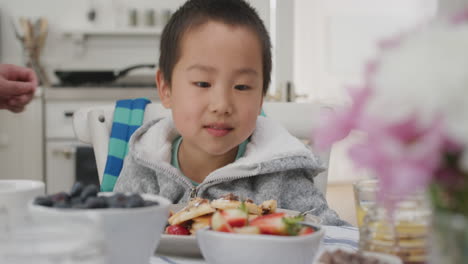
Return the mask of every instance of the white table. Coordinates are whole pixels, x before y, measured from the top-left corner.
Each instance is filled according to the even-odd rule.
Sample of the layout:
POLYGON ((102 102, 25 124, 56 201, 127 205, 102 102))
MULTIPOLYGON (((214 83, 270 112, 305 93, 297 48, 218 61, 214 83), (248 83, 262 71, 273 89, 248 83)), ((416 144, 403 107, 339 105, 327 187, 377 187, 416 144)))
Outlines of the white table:
MULTIPOLYGON (((325 250, 333 250, 338 248, 342 248, 350 250, 357 250, 358 246, 359 234, 358 229, 354 227, 346 227, 326 226, 322 226, 325 230, 325 236, 320 249, 317 255, 318 256, 325 250)), ((151 264, 206 264, 207 262, 202 259, 192 258, 188 258, 169 256, 154 256, 151 260, 151 264)))

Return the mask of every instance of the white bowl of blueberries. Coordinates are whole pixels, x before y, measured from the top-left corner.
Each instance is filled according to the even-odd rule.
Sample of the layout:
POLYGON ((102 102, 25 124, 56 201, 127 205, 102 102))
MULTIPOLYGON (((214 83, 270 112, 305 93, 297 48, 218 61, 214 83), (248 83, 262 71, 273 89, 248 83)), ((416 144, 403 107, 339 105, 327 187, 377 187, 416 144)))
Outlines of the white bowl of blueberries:
POLYGON ((170 201, 163 197, 149 194, 121 193, 100 193, 98 187, 94 185, 85 186, 80 183, 75 183, 70 192, 61 192, 45 196, 36 197, 29 205, 31 216, 36 219, 52 221, 57 218, 66 219, 81 218, 85 215, 96 220, 101 228, 105 241, 109 263, 118 264, 138 263, 147 264, 156 249, 168 218, 170 201))

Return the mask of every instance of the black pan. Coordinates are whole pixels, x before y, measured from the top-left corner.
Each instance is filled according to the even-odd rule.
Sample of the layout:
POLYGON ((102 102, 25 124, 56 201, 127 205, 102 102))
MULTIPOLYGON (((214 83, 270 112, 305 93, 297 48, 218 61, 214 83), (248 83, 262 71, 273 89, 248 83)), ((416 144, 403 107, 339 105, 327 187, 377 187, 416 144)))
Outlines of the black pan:
POLYGON ((154 64, 138 64, 119 70, 111 71, 113 70, 91 71, 75 71, 59 70, 55 71, 55 75, 60 79, 61 84, 74 85, 78 85, 88 83, 107 83, 115 81, 119 78, 125 76, 129 72, 135 69, 142 68, 154 68, 157 66, 154 64))

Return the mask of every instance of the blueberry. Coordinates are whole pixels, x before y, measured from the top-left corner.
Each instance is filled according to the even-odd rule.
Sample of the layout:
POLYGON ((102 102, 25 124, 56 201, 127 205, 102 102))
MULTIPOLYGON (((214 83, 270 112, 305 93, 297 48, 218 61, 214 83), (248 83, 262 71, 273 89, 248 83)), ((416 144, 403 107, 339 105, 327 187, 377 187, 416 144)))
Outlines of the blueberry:
POLYGON ((106 208, 108 207, 108 203, 106 198, 102 197, 88 197, 84 204, 84 207, 87 208, 93 209, 94 208, 106 208))
POLYGON ((72 187, 70 192, 70 196, 73 197, 79 197, 81 194, 84 188, 83 184, 80 182, 76 182, 72 187))
POLYGON ((34 201, 34 204, 39 205, 50 207, 53 205, 53 201, 52 201, 51 197, 47 196, 38 196, 40 197, 36 197, 34 201))
POLYGON ((130 194, 132 195, 128 196, 126 207, 129 208, 143 207, 144 205, 144 201, 140 195, 138 194, 130 194))
POLYGON ((58 192, 60 193, 52 194, 50 197, 54 204, 56 203, 63 202, 67 203, 70 199, 70 196, 65 192, 58 192))
POLYGON ((109 197, 108 198, 109 207, 112 208, 125 208, 127 203, 127 197, 125 194, 119 193, 117 193, 109 197))
POLYGON ((145 207, 150 206, 155 206, 159 205, 159 202, 155 201, 144 200, 144 205, 145 207))
POLYGON ((81 200, 85 202, 88 197, 96 197, 99 190, 97 186, 95 185, 87 185, 83 190, 80 195, 81 200))
POLYGON ((147 201, 142 198, 142 196, 136 193, 128 195, 121 193, 116 193, 111 196, 97 196, 99 190, 98 186, 92 184, 85 186, 80 182, 76 182, 73 186, 69 195, 65 192, 61 192, 48 196, 39 196, 34 200, 34 204, 51 207, 60 208, 92 209, 95 208, 133 208, 159 205, 159 203, 155 201, 147 201))
POLYGON ((71 208, 71 204, 69 202, 65 201, 57 201, 59 202, 54 202, 53 207, 56 208, 71 208))
POLYGON ((70 204, 72 208, 84 208, 84 205, 80 197, 72 197, 70 200, 70 204))

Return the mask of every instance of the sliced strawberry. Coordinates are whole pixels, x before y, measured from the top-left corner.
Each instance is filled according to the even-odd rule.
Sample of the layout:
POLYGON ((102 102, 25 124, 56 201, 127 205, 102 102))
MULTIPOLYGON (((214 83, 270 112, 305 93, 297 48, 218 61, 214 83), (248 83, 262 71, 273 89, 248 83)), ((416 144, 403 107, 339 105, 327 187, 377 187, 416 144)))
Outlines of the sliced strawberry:
POLYGON ((298 234, 298 236, 306 235, 314 233, 316 231, 312 228, 307 226, 303 226, 300 230, 298 234))
POLYGON ((218 211, 214 213, 211 219, 211 228, 216 231, 225 232, 233 232, 232 227, 228 224, 227 220, 222 216, 222 214, 218 211))
POLYGON ((167 234, 176 235, 190 235, 190 233, 188 229, 181 225, 171 225, 166 228, 166 232, 167 234))
POLYGON ((231 227, 242 227, 246 225, 248 220, 248 214, 247 212, 240 209, 229 209, 221 211, 221 214, 227 222, 231 227))
POLYGON ((260 230, 261 234, 280 235, 286 235, 288 234, 287 230, 287 226, 285 222, 283 220, 284 215, 285 217, 285 213, 272 213, 274 214, 263 215, 265 216, 260 216, 254 219, 250 222, 250 226, 257 226, 260 230))

